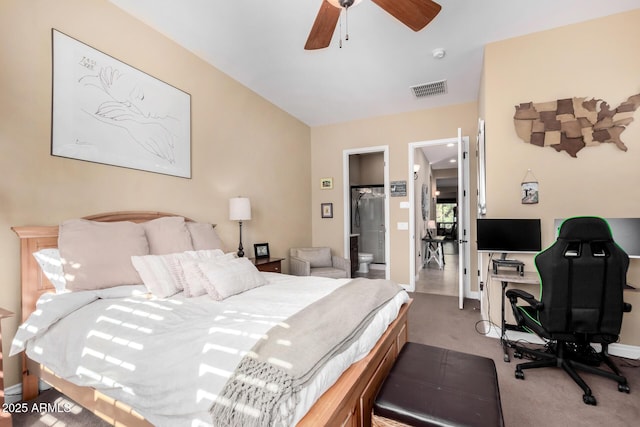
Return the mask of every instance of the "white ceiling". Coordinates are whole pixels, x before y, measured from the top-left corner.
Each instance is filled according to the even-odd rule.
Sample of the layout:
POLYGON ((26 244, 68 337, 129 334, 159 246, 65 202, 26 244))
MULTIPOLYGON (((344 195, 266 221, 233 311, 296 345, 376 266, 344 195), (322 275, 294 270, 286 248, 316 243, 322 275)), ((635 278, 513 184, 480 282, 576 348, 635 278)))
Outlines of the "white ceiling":
POLYGON ((612 14, 640 7, 640 0, 435 0, 443 6, 440 14, 422 31, 415 33, 370 1, 364 0, 348 12, 349 40, 338 46, 338 26, 331 46, 323 50, 307 51, 303 48, 322 0, 110 0, 116 5, 167 36, 309 126, 323 125, 473 101, 477 99, 484 45, 491 42, 612 14), (448 93, 416 100, 409 87, 443 79, 447 80, 448 93), (433 58, 432 51, 437 48, 446 49, 446 56, 440 60, 433 58))

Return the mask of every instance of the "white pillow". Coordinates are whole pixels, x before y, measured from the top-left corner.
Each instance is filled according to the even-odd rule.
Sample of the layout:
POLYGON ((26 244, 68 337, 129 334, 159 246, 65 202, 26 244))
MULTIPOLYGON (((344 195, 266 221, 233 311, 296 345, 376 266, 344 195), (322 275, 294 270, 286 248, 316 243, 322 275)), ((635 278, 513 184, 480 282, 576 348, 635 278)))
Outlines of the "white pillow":
POLYGON ((63 293, 66 289, 66 281, 64 275, 60 253, 58 248, 45 248, 33 253, 34 258, 35 258, 44 274, 54 287, 56 289, 56 293, 63 293))
POLYGON ((162 298, 168 297, 185 289, 185 277, 181 261, 194 260, 204 260, 211 259, 225 255, 223 251, 218 249, 212 250, 189 251, 164 255, 157 255, 135 256, 131 257, 131 261, 139 274, 148 290, 153 294, 162 298))
POLYGON ((206 261, 196 262, 197 266, 207 279, 203 284, 207 292, 212 299, 221 300, 260 286, 265 285, 267 281, 264 276, 260 273, 252 262, 246 258, 242 258, 224 259, 214 259, 206 261))

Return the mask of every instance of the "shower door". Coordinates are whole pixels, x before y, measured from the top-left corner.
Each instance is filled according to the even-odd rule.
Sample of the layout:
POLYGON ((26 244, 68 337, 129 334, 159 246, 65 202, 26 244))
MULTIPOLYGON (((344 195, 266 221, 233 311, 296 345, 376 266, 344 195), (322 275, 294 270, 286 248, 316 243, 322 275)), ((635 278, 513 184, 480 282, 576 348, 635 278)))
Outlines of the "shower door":
POLYGON ((359 252, 366 253, 371 253, 373 256, 373 263, 385 264, 385 202, 384 187, 352 187, 352 227, 353 233, 359 234, 359 252))

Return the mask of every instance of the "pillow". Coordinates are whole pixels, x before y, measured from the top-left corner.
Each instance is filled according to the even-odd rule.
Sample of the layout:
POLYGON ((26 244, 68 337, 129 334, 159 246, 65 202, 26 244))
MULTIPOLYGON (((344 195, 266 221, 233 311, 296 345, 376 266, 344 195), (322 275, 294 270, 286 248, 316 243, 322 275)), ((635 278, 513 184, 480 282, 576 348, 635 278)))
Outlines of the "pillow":
POLYGON ((181 261, 196 260, 205 260, 223 256, 225 255, 220 249, 214 250, 190 251, 179 253, 160 255, 132 256, 131 261, 134 267, 138 272, 148 290, 153 294, 161 298, 165 298, 175 294, 181 291, 185 288, 185 277, 181 263, 181 261))
POLYGON ((57 293, 61 293, 65 291, 66 286, 60 253, 58 248, 44 248, 32 254, 38 263, 41 269, 44 274, 54 287, 57 293))
POLYGON ((157 219, 141 223, 142 227, 144 228, 149 245, 149 253, 156 255, 168 254, 188 251, 192 251, 194 248, 192 243, 191 236, 187 228, 183 217, 163 217, 157 219))
POLYGON ((226 250, 222 241, 215 230, 215 226, 209 223, 189 222, 185 223, 190 234, 194 250, 220 249, 224 251, 226 250))
POLYGON ((263 276, 249 259, 243 257, 224 260, 216 259, 195 263, 207 280, 202 284, 206 287, 206 291, 211 298, 219 301, 229 297, 246 291, 266 284, 267 280, 263 276))
MULTIPOLYGON (((198 265, 199 261, 191 259, 193 260, 181 260, 180 262, 184 275, 184 296, 190 298, 208 294, 207 289, 210 285, 207 278, 199 267, 198 265)), ((214 299, 219 300, 219 296, 216 292, 218 299, 214 298, 214 299)))
POLYGON ((318 248, 301 248, 297 250, 298 255, 297 257, 306 261, 310 262, 310 268, 327 267, 332 267, 332 263, 331 250, 329 247, 320 247, 318 248))
POLYGON ((127 221, 117 222, 100 222, 81 219, 64 221, 59 228, 58 246, 62 263, 67 289, 72 290, 91 290, 100 289, 123 285, 140 284, 142 280, 130 261, 132 256, 148 254, 149 248, 144 228, 139 224, 127 221))

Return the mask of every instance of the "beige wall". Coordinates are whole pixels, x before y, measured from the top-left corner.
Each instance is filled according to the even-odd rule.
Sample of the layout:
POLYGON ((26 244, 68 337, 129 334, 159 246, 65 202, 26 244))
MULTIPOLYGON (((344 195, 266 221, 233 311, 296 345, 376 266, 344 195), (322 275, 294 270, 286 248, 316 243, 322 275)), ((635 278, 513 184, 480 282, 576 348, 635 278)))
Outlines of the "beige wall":
MULTIPOLYGON (((471 102, 453 106, 332 125, 311 128, 311 155, 312 203, 313 244, 321 246, 329 246, 340 255, 344 253, 343 150, 382 146, 389 146, 389 181, 405 181, 413 178, 413 171, 408 168, 408 143, 456 137, 458 127, 462 128, 463 136, 469 136, 473 147, 477 128, 477 103, 471 102), (330 219, 320 219, 320 203, 332 202, 334 206, 334 217, 330 219), (320 190, 319 182, 322 177, 334 177, 334 190, 320 190)), ((400 203, 408 201, 408 197, 390 197, 390 259, 391 279, 403 284, 408 284, 410 272, 409 247, 409 231, 397 229, 397 222, 409 222, 409 210, 400 208, 400 203)), ((471 158, 475 158, 474 151, 471 158)))
MULTIPOLYGON (((219 232, 232 251, 238 245, 238 225, 228 220, 228 198, 240 195, 251 197, 253 217, 243 228, 243 241, 246 253, 253 254, 253 243, 269 242, 272 255, 284 257, 291 246, 311 245, 310 146, 310 128, 106 1, 98 0, 80 0, 38 1, 2 0, 0 8, 0 169, 4 178, 0 181, 0 306, 19 313, 19 240, 9 227, 16 225, 52 225, 69 218, 116 210, 157 210, 178 213, 200 220, 217 223, 219 232), (192 128, 192 180, 50 156, 51 78, 51 31, 53 27, 191 94, 192 128)), ((19 372, 18 357, 5 359, 6 386, 18 383, 19 372)), ((7 352, 19 320, 18 316, 3 322, 3 348, 7 352)))
MULTIPOLYGON (((481 111, 486 119, 487 217, 530 217, 542 219, 543 247, 553 242, 553 222, 555 218, 589 214, 607 217, 640 217, 640 111, 635 112, 635 120, 621 136, 630 149, 625 153, 611 144, 584 148, 575 159, 564 152, 558 153, 552 148, 542 148, 521 142, 516 135, 513 122, 514 106, 524 102, 541 102, 574 97, 604 98, 614 108, 630 96, 640 93, 640 10, 490 44, 485 49, 481 111), (520 201, 520 184, 528 169, 532 170, 539 183, 540 203, 533 205, 523 205, 520 201)), ((621 342, 640 346, 640 292, 625 292, 625 298, 636 306, 636 310, 625 316, 621 342)), ((640 260, 633 260, 629 279, 630 283, 640 284, 640 260)), ((499 292, 492 292, 492 321, 499 321, 499 292)), ((525 259, 529 270, 533 269, 530 257, 525 259)))

